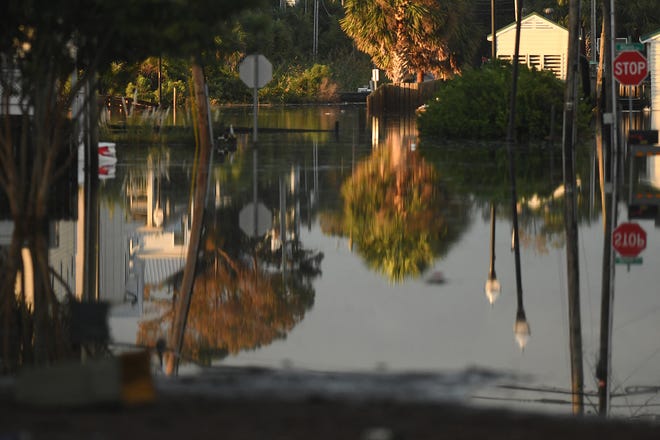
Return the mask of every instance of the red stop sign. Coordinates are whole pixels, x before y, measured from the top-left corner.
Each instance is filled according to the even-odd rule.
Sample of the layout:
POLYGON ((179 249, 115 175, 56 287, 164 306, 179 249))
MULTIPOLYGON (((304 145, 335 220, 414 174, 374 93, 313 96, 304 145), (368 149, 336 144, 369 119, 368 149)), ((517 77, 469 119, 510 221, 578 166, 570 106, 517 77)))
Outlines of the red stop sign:
POLYGON ((645 79, 648 73, 648 64, 646 59, 639 51, 623 51, 613 60, 613 73, 615 78, 623 85, 638 85, 645 79))
POLYGON ((645 231, 636 223, 622 223, 613 231, 612 240, 612 244, 615 250, 623 257, 636 257, 641 251, 645 249, 647 236, 645 231))

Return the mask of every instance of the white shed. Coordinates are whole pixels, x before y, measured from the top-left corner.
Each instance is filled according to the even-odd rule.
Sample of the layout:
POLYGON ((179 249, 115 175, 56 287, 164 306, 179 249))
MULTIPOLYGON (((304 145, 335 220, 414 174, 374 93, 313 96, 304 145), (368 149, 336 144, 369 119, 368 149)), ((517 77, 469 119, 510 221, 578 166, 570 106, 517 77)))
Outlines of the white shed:
MULTIPOLYGON (((660 29, 653 33, 642 37, 640 41, 646 45, 648 66, 651 83, 651 107, 654 112, 660 113, 660 29)), ((660 129, 660 127, 655 127, 655 129, 660 129)))
MULTIPOLYGON (((566 76, 567 53, 568 47, 568 30, 554 22, 534 12, 524 17, 521 22, 521 28, 519 58, 519 62, 538 69, 546 69, 551 71, 559 78, 563 80, 566 76)), ((512 60, 514 55, 516 26, 515 22, 496 31, 496 49, 498 59, 512 60)), ((492 33, 487 39, 492 42, 492 33)))

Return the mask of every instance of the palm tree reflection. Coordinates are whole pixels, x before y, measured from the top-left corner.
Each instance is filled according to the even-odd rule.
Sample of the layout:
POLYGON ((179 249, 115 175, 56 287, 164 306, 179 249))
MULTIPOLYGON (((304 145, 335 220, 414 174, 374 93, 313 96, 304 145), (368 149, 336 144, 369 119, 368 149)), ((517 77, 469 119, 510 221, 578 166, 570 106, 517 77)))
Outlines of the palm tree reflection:
POLYGON ((373 269, 386 275, 391 282, 399 282, 408 277, 420 276, 433 263, 434 259, 456 239, 460 225, 465 225, 466 214, 442 186, 439 175, 435 169, 410 148, 413 141, 400 126, 389 126, 385 144, 379 148, 375 148, 369 157, 355 166, 352 175, 342 186, 341 191, 344 201, 343 224, 340 231, 352 241, 352 245, 373 269))

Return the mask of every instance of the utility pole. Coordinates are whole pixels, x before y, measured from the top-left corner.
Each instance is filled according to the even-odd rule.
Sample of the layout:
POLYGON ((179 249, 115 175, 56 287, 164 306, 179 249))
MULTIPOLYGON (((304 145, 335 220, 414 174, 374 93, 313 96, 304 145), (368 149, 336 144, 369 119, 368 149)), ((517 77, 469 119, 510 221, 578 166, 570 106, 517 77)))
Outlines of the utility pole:
POLYGON ((562 141, 563 153, 563 173, 565 193, 565 214, 564 218, 566 237, 566 250, 568 293, 569 333, 571 364, 571 382, 573 413, 582 415, 583 411, 583 387, 584 381, 583 370, 579 278, 578 240, 575 162, 575 146, 577 135, 578 82, 579 74, 579 46, 580 0, 569 0, 569 28, 568 65, 565 92, 562 141))
POLYGON ((616 111, 616 91, 612 68, 615 35, 614 0, 604 0, 602 4, 604 27, 603 37, 604 42, 601 56, 603 60, 602 90, 601 94, 604 99, 599 101, 599 105, 604 103, 605 111, 602 115, 603 170, 606 175, 604 180, 605 204, 603 211, 604 227, 601 304, 600 341, 599 359, 596 374, 598 385, 599 415, 606 416, 609 410, 611 366, 611 331, 613 316, 612 309, 614 297, 614 281, 615 273, 614 256, 611 239, 613 227, 617 221, 617 213, 616 204, 618 148, 617 143, 618 133, 616 111))
POLYGON ((491 49, 491 61, 495 61, 497 56, 496 33, 496 0, 491 0, 491 32, 492 36, 491 49))

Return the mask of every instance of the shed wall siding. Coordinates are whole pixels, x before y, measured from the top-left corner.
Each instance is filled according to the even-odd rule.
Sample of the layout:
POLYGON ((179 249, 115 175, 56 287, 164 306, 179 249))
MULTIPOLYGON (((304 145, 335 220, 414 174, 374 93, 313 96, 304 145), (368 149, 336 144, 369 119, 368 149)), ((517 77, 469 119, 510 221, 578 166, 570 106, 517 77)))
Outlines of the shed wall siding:
POLYGON ((657 39, 650 42, 647 47, 647 57, 651 83, 651 108, 655 111, 660 112, 660 39, 657 39))
MULTIPOLYGON (((521 22, 520 53, 520 62, 529 66, 551 70, 561 79, 565 79, 566 69, 568 38, 568 31, 548 21, 536 16, 531 16, 521 22)), ((498 58, 511 60, 515 49, 515 27, 509 27, 497 33, 497 48, 498 58)))

